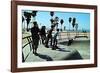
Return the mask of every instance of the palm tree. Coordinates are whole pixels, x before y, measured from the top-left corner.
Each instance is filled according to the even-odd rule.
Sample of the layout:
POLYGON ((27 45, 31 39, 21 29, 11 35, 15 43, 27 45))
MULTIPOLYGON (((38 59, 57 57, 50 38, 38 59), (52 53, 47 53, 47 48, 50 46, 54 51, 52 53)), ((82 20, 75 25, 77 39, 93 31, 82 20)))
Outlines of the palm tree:
POLYGON ((34 19, 35 22, 35 18, 37 14, 37 11, 32 11, 32 15, 34 19))
POLYGON ((69 36, 68 38, 70 38, 70 24, 71 26, 72 19, 73 18, 69 17, 69 31, 67 35, 69 36))
POLYGON ((52 25, 53 25, 54 19, 53 20, 54 12, 52 10, 50 13, 51 19, 50 20, 52 25))
POLYGON ((61 32, 62 30, 62 26, 64 22, 64 20, 62 19, 60 20, 61 26, 61 32))
POLYGON ((69 17, 69 32, 70 30, 70 26, 72 19, 73 18, 69 17))
POLYGON ((29 31, 28 28, 29 23, 31 19, 31 13, 25 12, 24 11, 24 15, 26 19, 27 25, 27 31, 29 31))
POLYGON ((23 34, 25 31, 25 26, 24 21, 24 19, 25 21, 24 16, 22 16, 22 20, 23 28, 23 34))
POLYGON ((64 26, 64 32, 66 30, 66 26, 64 26))
POLYGON ((74 27, 76 23, 76 18, 73 18, 72 27, 73 25, 73 30, 74 32, 74 27))
POLYGON ((76 29, 76 35, 77 37, 78 29, 78 24, 77 22, 75 27, 76 29))
POLYGON ((52 10, 50 13, 51 17, 55 16, 54 15, 54 12, 52 10))
POLYGON ((23 15, 22 18, 22 24, 24 20, 24 19, 23 15))
POLYGON ((69 17, 69 23, 71 23, 72 19, 73 18, 69 17))
POLYGON ((32 16, 35 17, 37 13, 37 11, 32 11, 32 16))

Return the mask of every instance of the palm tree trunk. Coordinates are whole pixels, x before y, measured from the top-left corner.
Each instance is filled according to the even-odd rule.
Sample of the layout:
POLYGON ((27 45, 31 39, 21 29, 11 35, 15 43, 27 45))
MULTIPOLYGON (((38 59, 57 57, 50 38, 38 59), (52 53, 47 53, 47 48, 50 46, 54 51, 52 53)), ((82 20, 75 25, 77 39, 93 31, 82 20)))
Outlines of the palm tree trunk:
POLYGON ((62 30, 62 24, 61 26, 61 32, 62 30))

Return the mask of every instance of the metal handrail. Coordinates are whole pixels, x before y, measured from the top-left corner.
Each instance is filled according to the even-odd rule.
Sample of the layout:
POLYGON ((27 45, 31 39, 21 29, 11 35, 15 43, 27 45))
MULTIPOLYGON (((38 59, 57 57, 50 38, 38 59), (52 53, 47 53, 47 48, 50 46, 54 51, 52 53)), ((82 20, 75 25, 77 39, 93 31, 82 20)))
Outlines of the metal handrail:
POLYGON ((24 57, 24 54, 22 50, 22 62, 25 62, 26 59, 30 53, 32 49, 32 45, 31 41, 32 43, 31 36, 27 36, 21 39, 27 39, 28 41, 28 43, 27 43, 23 46, 22 47, 23 50, 29 43, 30 48, 30 52, 28 53, 26 57, 24 57))

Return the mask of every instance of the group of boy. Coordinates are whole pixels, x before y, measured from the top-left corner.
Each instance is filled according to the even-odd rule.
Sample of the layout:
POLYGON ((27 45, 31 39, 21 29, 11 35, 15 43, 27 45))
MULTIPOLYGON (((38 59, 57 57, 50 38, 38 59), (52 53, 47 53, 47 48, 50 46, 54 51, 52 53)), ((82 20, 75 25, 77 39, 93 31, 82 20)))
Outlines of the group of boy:
POLYGON ((33 53, 36 54, 37 54, 37 49, 39 44, 40 36, 42 40, 42 44, 46 47, 49 48, 51 45, 52 49, 52 50, 56 50, 58 48, 57 45, 57 37, 59 34, 59 29, 57 29, 55 34, 54 35, 53 37, 52 34, 55 27, 55 25, 51 25, 50 31, 49 29, 46 36, 45 27, 44 28, 43 26, 44 30, 40 30, 38 26, 37 22, 33 22, 34 25, 31 29, 32 39, 32 43, 33 53), (50 44, 49 46, 49 42, 50 40, 50 44))

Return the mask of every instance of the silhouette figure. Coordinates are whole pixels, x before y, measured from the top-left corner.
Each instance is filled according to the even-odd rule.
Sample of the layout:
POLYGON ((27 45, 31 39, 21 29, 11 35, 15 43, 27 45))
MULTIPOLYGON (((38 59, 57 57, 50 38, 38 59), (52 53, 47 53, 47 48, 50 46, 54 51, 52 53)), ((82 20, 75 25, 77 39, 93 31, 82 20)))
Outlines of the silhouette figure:
POLYGON ((57 29, 55 35, 54 33, 53 41, 53 45, 52 50, 54 50, 58 48, 57 45, 57 37, 59 34, 59 29, 57 29))
POLYGON ((42 42, 42 44, 45 44, 46 33, 45 29, 47 28, 44 26, 43 25, 40 31, 40 34, 42 42))
POLYGON ((73 40, 74 39, 70 39, 68 42, 67 46, 70 46, 72 44, 73 40))
POLYGON ((32 40, 33 53, 36 54, 37 53, 37 49, 39 44, 39 38, 40 40, 39 35, 39 31, 41 30, 39 30, 37 22, 33 22, 34 26, 34 27, 31 28, 32 40))
POLYGON ((55 26, 51 25, 51 29, 47 32, 46 42, 45 43, 45 47, 49 48, 48 44, 50 39, 51 41, 50 42, 50 46, 52 46, 52 32, 55 26))

